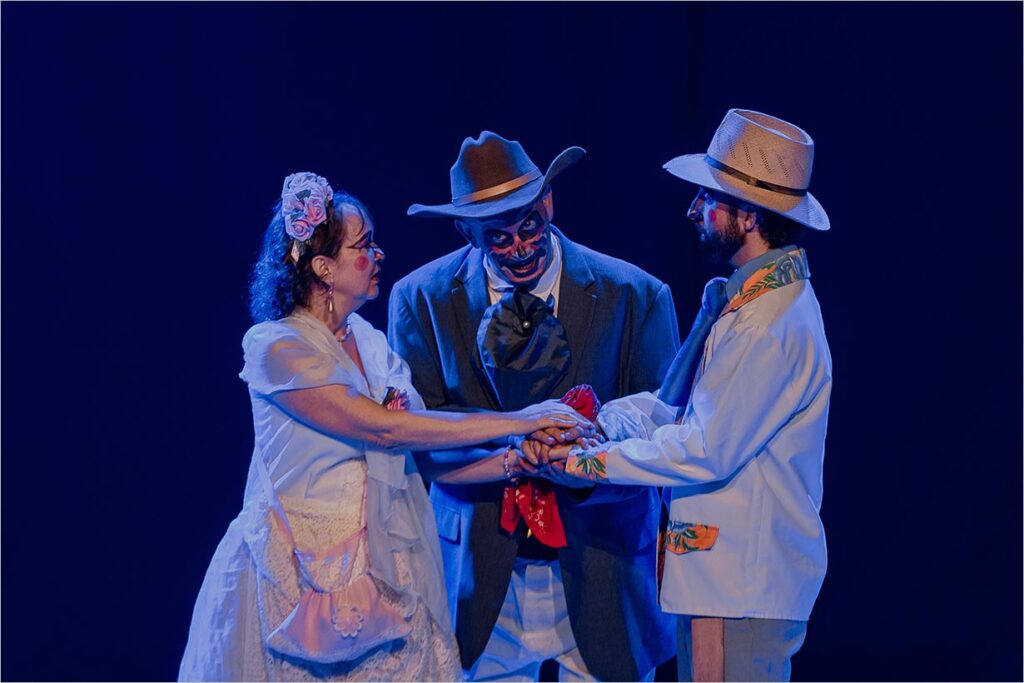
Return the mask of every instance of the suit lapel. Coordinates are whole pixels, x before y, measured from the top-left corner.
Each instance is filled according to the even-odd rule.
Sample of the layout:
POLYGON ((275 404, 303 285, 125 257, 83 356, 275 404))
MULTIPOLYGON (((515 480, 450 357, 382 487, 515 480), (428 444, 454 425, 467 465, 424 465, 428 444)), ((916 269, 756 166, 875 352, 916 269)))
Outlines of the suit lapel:
POLYGON ((551 228, 559 239, 562 249, 562 273, 559 288, 558 318, 566 329, 572 355, 572 363, 567 378, 561 385, 568 388, 577 385, 577 375, 583 355, 588 345, 592 343, 590 331, 598 298, 593 286, 595 279, 585 256, 579 247, 565 237, 562 233, 552 226, 551 228))
POLYGON ((456 274, 454 286, 451 291, 456 320, 466 356, 478 380, 489 400, 493 410, 500 410, 500 406, 490 381, 482 367, 476 342, 478 327, 485 311, 490 305, 486 282, 486 275, 482 263, 482 254, 479 249, 471 248, 456 274))

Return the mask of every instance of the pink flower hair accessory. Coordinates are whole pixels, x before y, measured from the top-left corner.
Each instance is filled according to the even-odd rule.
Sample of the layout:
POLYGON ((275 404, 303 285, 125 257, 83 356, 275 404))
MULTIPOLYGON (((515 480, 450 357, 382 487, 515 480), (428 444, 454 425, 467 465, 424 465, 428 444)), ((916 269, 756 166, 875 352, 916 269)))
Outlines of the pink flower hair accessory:
POLYGON ((304 243, 311 237, 315 228, 326 220, 328 207, 333 198, 333 191, 325 178, 309 172, 301 172, 287 176, 284 182, 281 195, 282 211, 286 233, 298 242, 304 243))

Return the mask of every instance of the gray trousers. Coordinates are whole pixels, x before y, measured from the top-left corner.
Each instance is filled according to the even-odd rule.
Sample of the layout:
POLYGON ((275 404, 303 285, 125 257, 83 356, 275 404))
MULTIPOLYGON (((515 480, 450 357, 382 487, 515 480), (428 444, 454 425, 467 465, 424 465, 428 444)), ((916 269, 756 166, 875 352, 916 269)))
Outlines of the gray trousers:
MULTIPOLYGON (((723 622, 724 630, 724 681, 789 681, 791 673, 790 658, 800 649, 806 636, 807 622, 750 618, 738 619, 725 618, 723 622)), ((691 616, 679 616, 677 621, 678 681, 692 681, 692 655, 691 616)))

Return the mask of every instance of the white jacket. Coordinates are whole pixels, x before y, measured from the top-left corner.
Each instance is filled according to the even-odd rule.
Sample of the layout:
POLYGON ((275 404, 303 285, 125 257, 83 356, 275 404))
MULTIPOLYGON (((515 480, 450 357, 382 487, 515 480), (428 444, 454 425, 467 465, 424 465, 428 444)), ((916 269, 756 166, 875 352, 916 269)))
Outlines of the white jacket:
POLYGON ((612 439, 638 436, 580 454, 601 460, 605 471, 594 478, 612 483, 671 486, 670 535, 675 547, 667 553, 660 603, 665 612, 691 615, 807 620, 826 572, 826 543, 820 515, 824 446, 832 376, 831 362, 819 307, 809 280, 801 280, 763 294, 717 320, 707 340, 689 403, 680 423, 675 423, 676 410, 648 393, 621 398, 603 407, 598 423, 612 439), (688 525, 717 526, 717 539, 713 530, 688 525))

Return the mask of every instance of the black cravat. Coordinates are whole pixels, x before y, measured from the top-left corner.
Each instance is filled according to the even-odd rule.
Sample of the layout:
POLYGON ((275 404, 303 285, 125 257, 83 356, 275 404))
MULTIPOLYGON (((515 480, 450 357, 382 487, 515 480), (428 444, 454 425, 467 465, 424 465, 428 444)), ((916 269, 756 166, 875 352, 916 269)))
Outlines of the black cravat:
POLYGON ((523 289, 512 289, 504 293, 498 302, 486 309, 477 331, 477 346, 483 366, 503 410, 518 410, 548 398, 568 371, 572 361, 571 352, 564 327, 553 313, 553 296, 546 302, 523 289))
POLYGON ((658 397, 664 402, 682 409, 687 405, 698 363, 702 356, 705 343, 713 325, 719 316, 727 301, 725 290, 726 278, 714 278, 705 285, 701 308, 687 337, 667 372, 658 397))

